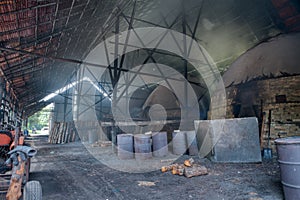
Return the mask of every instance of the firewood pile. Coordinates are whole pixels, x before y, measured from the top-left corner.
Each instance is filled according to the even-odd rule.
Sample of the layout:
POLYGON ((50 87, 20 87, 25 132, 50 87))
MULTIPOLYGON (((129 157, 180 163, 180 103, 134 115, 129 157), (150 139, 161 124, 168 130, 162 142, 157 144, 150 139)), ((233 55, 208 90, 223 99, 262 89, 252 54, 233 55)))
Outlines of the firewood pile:
POLYGON ((66 143, 75 142, 77 139, 78 141, 78 135, 74 122, 55 122, 50 132, 48 142, 54 144, 62 144, 66 143))
POLYGON ((162 166, 161 171, 164 173, 168 171, 172 171, 170 172, 174 175, 186 176, 184 177, 190 178, 196 176, 207 175, 208 173, 208 172, 207 168, 198 164, 195 164, 193 158, 189 158, 191 159, 185 160, 183 164, 179 164, 177 163, 166 166, 162 166))

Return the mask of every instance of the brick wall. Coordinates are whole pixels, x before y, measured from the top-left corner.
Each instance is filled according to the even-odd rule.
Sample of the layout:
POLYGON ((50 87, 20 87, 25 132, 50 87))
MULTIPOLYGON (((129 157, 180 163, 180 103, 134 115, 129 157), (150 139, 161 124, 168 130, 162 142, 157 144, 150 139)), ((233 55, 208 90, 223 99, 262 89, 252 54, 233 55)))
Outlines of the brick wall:
POLYGON ((276 147, 273 141, 278 138, 280 133, 281 137, 300 135, 300 75, 294 75, 296 76, 291 76, 275 78, 263 80, 257 80, 242 84, 230 87, 226 89, 227 97, 227 103, 226 118, 243 117, 249 117, 256 116, 259 120, 261 135, 261 147, 267 147, 267 141, 269 129, 269 116, 271 113, 270 144, 274 152, 276 152, 276 147))
POLYGON ((287 32, 288 31, 300 31, 300 13, 299 2, 298 4, 297 0, 272 0, 273 5, 276 11, 278 16, 281 20, 281 22, 284 26, 287 32))

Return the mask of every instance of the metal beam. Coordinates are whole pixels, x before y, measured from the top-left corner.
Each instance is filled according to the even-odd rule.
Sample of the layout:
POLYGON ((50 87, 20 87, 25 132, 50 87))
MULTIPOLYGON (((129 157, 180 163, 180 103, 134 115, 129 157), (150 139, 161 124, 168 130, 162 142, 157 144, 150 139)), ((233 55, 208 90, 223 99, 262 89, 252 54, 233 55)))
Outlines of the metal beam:
MULTIPOLYGON (((55 10, 54 19, 52 23, 51 36, 49 40, 49 44, 51 43, 53 38, 53 35, 52 34, 54 33, 56 22, 57 15, 59 6, 59 0, 56 0, 56 6, 55 10)), ((45 55, 49 54, 48 53, 48 49, 49 45, 46 47, 45 55)))
MULTIPOLYGON (((156 45, 154 49, 153 48, 150 52, 146 52, 148 53, 148 57, 144 60, 143 64, 146 64, 151 58, 154 62, 155 61, 153 57, 152 57, 155 50, 163 39, 165 38, 168 32, 165 32, 163 36, 160 39, 156 45)), ((133 78, 129 81, 128 85, 126 85, 126 89, 124 89, 120 95, 120 97, 119 99, 115 99, 116 103, 117 104, 128 88, 132 83, 137 76, 143 74, 143 73, 139 72, 142 70, 142 66, 140 69, 139 68, 133 78)), ((143 46, 145 46, 143 42, 136 32, 135 32, 133 28, 133 31, 140 41, 143 46)), ((173 25, 175 25, 178 19, 177 17, 171 25, 170 25, 169 29, 172 28, 173 25)), ((129 26, 130 22, 129 22, 126 17, 125 21, 126 20, 129 26)), ((121 15, 124 16, 124 14, 125 13, 121 12, 121 15)), ((151 75, 150 73, 149 75, 151 75)))
MULTIPOLYGON (((153 26, 167 29, 167 27, 154 23, 146 20, 141 19, 134 17, 133 20, 145 23, 153 26)), ((131 18, 131 16, 123 15, 123 17, 127 19, 127 20, 131 18)))
POLYGON ((123 8, 121 10, 127 9, 125 8, 130 4, 131 0, 121 0, 121 1, 117 3, 116 7, 111 11, 111 13, 106 20, 103 25, 103 26, 98 29, 98 34, 87 48, 87 51, 85 52, 90 52, 91 49, 94 45, 99 39, 103 39, 103 38, 114 25, 117 19, 115 17, 120 15, 120 11, 117 10, 121 9, 119 7, 123 8))
MULTIPOLYGON (((118 15, 117 18, 115 25, 115 37, 114 54, 114 58, 113 73, 110 72, 110 74, 113 74, 113 77, 111 77, 112 85, 113 83, 113 87, 114 89, 118 81, 118 73, 117 73, 119 62, 118 56, 119 52, 119 27, 120 19, 118 15)), ((108 69, 111 70, 113 69, 108 69)))
MULTIPOLYGON (((202 0, 197 16, 196 22, 192 33, 192 39, 196 40, 194 39, 196 39, 196 34, 197 32, 200 19, 202 13, 203 5, 204 0, 202 0)), ((192 44, 193 40, 191 40, 191 42, 189 46, 188 54, 189 56, 192 48, 192 44)))
MULTIPOLYGON (((128 41, 130 36, 130 32, 129 30, 133 28, 134 16, 135 16, 136 4, 136 0, 134 2, 134 3, 131 16, 130 21, 128 26, 128 30, 125 42, 125 47, 124 45, 123 52, 121 58, 120 64, 120 68, 123 68, 124 58, 125 60, 125 54, 127 49, 128 41)), ((118 80, 121 74, 121 71, 119 71, 118 76, 118 80)))
MULTIPOLYGON (((107 63, 110 63, 109 55, 106 42, 106 41, 104 37, 104 45, 106 57, 107 59, 107 63)), ((109 69, 109 74, 112 85, 113 85, 113 76, 112 71, 113 70, 109 69)))
POLYGON ((22 54, 34 56, 42 58, 44 58, 61 62, 66 62, 76 64, 82 64, 96 67, 107 68, 107 66, 99 65, 100 64, 91 63, 83 61, 72 59, 58 57, 52 56, 46 56, 42 54, 31 52, 23 50, 14 49, 12 48, 0 47, 0 50, 5 51, 17 53, 21 53, 22 54))
MULTIPOLYGON (((188 64, 188 60, 187 62, 188 57, 187 40, 186 23, 187 25, 185 9, 185 4, 184 0, 181 0, 182 4, 182 23, 183 39, 183 43, 184 61, 183 59, 184 75, 185 79, 188 80, 188 68, 187 70, 188 64)), ((190 111, 190 109, 188 103, 188 89, 187 82, 185 82, 184 87, 185 88, 184 95, 184 100, 183 104, 182 104, 184 108, 183 110, 185 118, 186 119, 188 119, 188 114, 190 111)), ((187 129, 188 125, 187 123, 184 123, 185 129, 187 129)), ((193 118, 192 120, 194 120, 193 118)), ((199 114, 200 116, 200 113, 199 114)))

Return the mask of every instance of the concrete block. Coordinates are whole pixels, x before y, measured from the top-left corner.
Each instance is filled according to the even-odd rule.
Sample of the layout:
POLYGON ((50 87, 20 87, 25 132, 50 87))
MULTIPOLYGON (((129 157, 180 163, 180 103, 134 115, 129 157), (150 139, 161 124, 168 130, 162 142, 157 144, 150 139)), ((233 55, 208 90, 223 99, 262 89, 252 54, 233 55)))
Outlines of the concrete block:
POLYGON ((216 162, 224 162, 243 163, 262 162, 259 138, 258 122, 256 117, 251 117, 249 118, 221 119, 222 120, 199 120, 195 121, 195 127, 197 131, 197 135, 198 143, 200 149, 199 154, 202 158, 205 156, 216 162))

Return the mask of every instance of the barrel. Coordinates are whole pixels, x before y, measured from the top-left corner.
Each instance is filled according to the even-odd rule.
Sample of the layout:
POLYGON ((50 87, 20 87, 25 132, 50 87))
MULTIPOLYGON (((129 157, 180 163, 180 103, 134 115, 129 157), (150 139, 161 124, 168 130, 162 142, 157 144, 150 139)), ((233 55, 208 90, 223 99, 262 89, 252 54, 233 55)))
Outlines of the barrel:
POLYGON ((167 155, 168 155, 168 147, 167 136, 167 132, 154 132, 153 134, 152 132, 152 137, 153 155, 155 157, 163 157, 167 155))
POLYGON ((131 134, 121 134, 117 135, 117 143, 118 147, 117 149, 118 157, 121 159, 132 159, 134 158, 133 149, 133 135, 131 134))
POLYGON ((187 143, 188 147, 188 152, 190 156, 198 155, 198 147, 197 142, 196 135, 195 131, 187 131, 186 134, 187 143))
POLYGON ((151 143, 151 135, 139 134, 135 135, 134 136, 134 144, 135 156, 136 160, 144 160, 152 158, 151 143))
POLYGON ((300 195, 300 137, 288 137, 284 138, 276 139, 275 141, 277 149, 278 157, 278 161, 280 166, 281 176, 281 182, 283 186, 284 195, 286 200, 290 200, 299 199, 300 195))
POLYGON ((187 149, 186 141, 185 132, 179 131, 180 132, 174 131, 172 134, 172 144, 173 154, 177 155, 181 155, 185 153, 187 149))

